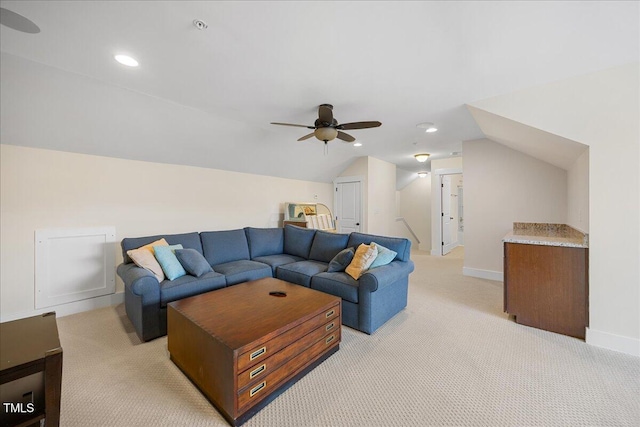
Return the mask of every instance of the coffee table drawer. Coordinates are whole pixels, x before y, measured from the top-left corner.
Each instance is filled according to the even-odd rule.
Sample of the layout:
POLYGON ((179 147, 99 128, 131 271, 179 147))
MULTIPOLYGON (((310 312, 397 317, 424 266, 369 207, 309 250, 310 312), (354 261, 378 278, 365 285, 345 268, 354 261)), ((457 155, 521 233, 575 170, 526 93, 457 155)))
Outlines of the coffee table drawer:
MULTIPOLYGON (((339 327, 334 332, 328 333, 306 350, 298 354, 285 364, 276 369, 238 393, 238 407, 240 413, 244 412, 249 408, 260 401, 263 397, 268 396, 271 391, 290 378, 294 376, 306 366, 312 363, 318 357, 330 348, 339 344, 341 335, 339 327)), ((318 330, 324 332, 324 326, 318 330)))
POLYGON ((335 319, 330 321, 288 346, 259 363, 252 366, 243 372, 238 376, 238 383, 237 387, 240 391, 249 384, 258 382, 285 362, 306 349, 328 334, 340 329, 339 319, 335 319))
POLYGON ((338 322, 334 327, 340 327, 340 304, 337 304, 325 310, 320 314, 272 339, 266 342, 257 344, 253 346, 248 350, 240 355, 237 360, 237 372, 242 372, 250 368, 271 356, 292 343, 297 341, 318 327, 336 319, 338 322))

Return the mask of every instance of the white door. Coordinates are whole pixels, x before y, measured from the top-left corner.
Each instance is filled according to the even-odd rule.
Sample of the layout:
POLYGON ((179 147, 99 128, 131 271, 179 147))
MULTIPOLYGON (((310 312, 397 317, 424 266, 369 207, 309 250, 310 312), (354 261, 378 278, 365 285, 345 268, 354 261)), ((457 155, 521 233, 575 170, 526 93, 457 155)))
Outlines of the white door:
POLYGON ((361 213, 361 184, 359 180, 352 182, 342 182, 336 183, 336 225, 338 233, 349 233, 355 231, 360 231, 362 222, 361 213))
POLYGON ((442 255, 446 255, 453 249, 452 234, 452 224, 451 222, 453 218, 451 214, 451 177, 448 175, 442 175, 441 196, 441 202, 442 210, 441 215, 442 221, 441 225, 442 235, 442 255))

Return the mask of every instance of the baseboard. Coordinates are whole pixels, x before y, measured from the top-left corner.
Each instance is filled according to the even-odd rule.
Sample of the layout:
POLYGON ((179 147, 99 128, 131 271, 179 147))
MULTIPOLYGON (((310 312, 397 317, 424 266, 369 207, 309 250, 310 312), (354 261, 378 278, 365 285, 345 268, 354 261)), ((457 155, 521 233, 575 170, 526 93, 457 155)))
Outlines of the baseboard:
POLYGON ((503 272, 497 271, 485 270, 466 267, 463 267, 463 275, 466 276, 475 277, 490 280, 503 282, 503 272))
POLYGON ((124 302, 124 292, 118 292, 113 294, 92 298, 65 304, 58 305, 41 309, 33 310, 5 315, 0 316, 0 322, 10 321, 38 315, 49 312, 56 312, 56 317, 60 317, 91 310, 120 304, 124 302))
POLYGON ((640 357, 640 339, 631 338, 592 329, 586 327, 586 343, 595 346, 604 348, 638 357, 640 357))
POLYGON ((437 249, 431 249, 430 255, 431 254, 433 256, 441 256, 441 252, 437 249))

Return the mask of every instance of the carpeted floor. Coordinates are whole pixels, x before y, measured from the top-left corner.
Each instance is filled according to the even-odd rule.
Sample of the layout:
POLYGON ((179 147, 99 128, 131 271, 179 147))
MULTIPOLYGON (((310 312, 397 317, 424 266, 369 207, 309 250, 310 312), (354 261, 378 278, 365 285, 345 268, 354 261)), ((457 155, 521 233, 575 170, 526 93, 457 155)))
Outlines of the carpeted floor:
MULTIPOLYGON (((640 359, 587 345, 583 341, 519 325, 509 320, 502 310, 502 283, 462 276, 462 247, 445 257, 432 257, 422 251, 412 254, 417 269, 410 277, 408 307, 371 336, 344 327, 341 349, 248 421, 245 426, 293 427, 319 426, 640 426, 640 359)), ((58 323, 64 354, 61 427, 112 426, 223 426, 229 425, 169 359, 166 337, 147 343, 140 343, 126 316, 122 305, 59 318, 58 323)))

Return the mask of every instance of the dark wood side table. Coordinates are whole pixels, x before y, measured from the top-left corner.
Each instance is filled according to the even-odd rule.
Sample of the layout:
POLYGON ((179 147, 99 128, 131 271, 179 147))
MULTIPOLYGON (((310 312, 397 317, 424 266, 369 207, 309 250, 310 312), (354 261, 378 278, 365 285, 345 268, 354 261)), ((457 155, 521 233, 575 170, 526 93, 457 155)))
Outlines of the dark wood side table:
POLYGON ((28 426, 39 426, 42 419, 47 427, 59 427, 61 388, 62 362, 62 350, 59 339, 56 321, 56 316, 53 312, 37 316, 21 319, 0 324, 0 395, 2 402, 2 418, 1 427, 28 426))

